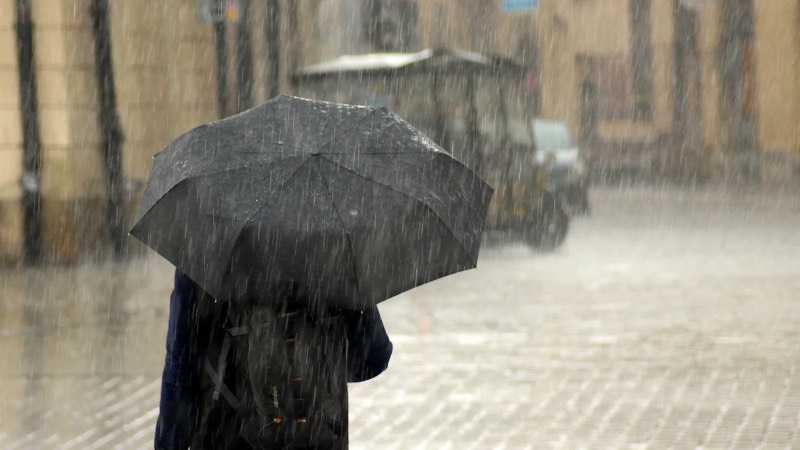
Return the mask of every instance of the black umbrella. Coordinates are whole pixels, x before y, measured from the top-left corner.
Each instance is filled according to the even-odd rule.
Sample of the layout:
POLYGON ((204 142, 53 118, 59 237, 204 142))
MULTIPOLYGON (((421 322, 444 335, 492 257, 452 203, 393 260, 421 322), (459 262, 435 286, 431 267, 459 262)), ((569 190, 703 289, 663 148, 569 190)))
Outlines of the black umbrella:
POLYGON ((158 153, 131 233, 182 270, 217 299, 241 299, 255 296, 266 299, 289 286, 301 297, 348 309, 363 309, 429 281, 476 266, 484 220, 493 191, 489 185, 414 128, 388 110, 314 101, 281 95, 246 112, 190 130, 158 153))

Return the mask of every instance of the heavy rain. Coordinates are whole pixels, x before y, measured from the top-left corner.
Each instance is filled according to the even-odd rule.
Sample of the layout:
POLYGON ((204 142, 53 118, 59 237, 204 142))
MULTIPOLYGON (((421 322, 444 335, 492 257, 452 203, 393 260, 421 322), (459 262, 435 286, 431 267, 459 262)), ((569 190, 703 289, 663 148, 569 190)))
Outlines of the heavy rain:
POLYGON ((191 297, 227 311, 272 311, 286 334, 299 300, 309 329, 358 320, 344 347, 328 335, 303 343, 303 332, 285 336, 292 373, 246 392, 263 396, 280 412, 267 417, 259 404, 259 440, 280 426, 273 448, 429 449, 780 449, 800 447, 800 47, 800 2, 787 0, 170 0, 0 0, 0 436, 1 449, 182 449, 181 427, 195 427, 193 448, 202 448, 198 437, 206 428, 251 449, 254 437, 243 418, 209 426, 212 408, 250 408, 243 381, 214 375, 245 366, 250 380, 272 377, 274 353, 245 362, 265 333, 259 322, 230 323, 206 337, 202 313, 182 310, 179 279, 208 293, 191 297), (344 405, 331 439, 321 437, 323 394, 290 392, 302 406, 283 407, 283 388, 296 380, 339 377, 326 386, 344 405), (234 358, 222 342, 203 348, 206 365, 172 352, 185 322, 193 345, 231 335, 234 358), (237 353, 241 334, 248 335, 249 351, 237 353))

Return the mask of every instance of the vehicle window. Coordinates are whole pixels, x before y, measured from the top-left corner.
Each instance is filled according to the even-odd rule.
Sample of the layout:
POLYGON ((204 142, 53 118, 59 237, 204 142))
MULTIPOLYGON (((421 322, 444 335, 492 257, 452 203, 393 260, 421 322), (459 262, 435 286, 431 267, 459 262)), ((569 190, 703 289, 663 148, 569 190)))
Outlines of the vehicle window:
POLYGON ((576 145, 566 124, 558 122, 534 121, 534 127, 535 139, 537 151, 554 151, 564 149, 574 148, 576 145))

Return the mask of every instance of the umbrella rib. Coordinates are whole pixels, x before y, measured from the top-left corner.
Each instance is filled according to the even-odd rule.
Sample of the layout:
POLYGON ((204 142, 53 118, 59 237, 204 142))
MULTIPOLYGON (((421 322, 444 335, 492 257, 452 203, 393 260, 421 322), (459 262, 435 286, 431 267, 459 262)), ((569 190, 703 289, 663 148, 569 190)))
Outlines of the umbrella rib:
MULTIPOLYGON (((237 234, 237 238, 232 246, 226 259, 226 265, 223 267, 230 267, 233 255, 233 251, 236 246, 236 244, 241 237, 241 232, 244 227, 266 207, 269 205, 268 200, 252 214, 247 218, 242 221, 243 223, 237 234)), ((311 158, 306 158, 286 179, 270 198, 270 200, 275 197, 280 193, 299 170, 308 163, 311 158)))
MULTIPOLYGON (((305 151, 301 148, 293 145, 277 144, 288 148, 300 152, 305 151)), ((251 137, 237 130, 233 130, 229 132, 236 135, 240 137, 245 138, 251 137)), ((244 151, 240 152, 237 152, 237 154, 260 153, 262 152, 257 151, 253 151, 251 152, 244 151)), ((277 143, 273 141, 268 144, 275 144, 277 143)), ((288 158, 283 158, 286 159, 288 158)))
POLYGON ((331 200, 335 212, 343 230, 347 241, 348 247, 352 256, 352 266, 355 284, 360 294, 361 291, 355 257, 355 253, 353 249, 350 233, 346 226, 346 225, 339 212, 338 206, 330 190, 330 186, 324 176, 322 176, 322 171, 318 161, 315 161, 320 178, 325 187, 326 192, 331 200))
MULTIPOLYGON (((222 125, 218 125, 222 122, 242 114, 244 113, 240 113, 236 115, 228 117, 224 119, 219 120, 210 124, 205 124, 211 128, 217 128, 213 131, 223 131, 226 133, 232 134, 246 139, 254 136, 250 136, 238 129, 222 130, 217 129, 222 125)), ((303 150, 295 146, 286 146, 292 149, 302 152, 303 150)), ((276 142, 270 142, 273 144, 276 142)))
MULTIPOLYGON (((493 188, 486 183, 483 179, 462 162, 445 152, 434 150, 429 153, 424 152, 416 153, 393 152, 362 154, 358 156, 360 157, 374 155, 399 154, 404 155, 422 154, 427 155, 429 154, 435 157, 445 158, 453 162, 457 165, 461 167, 466 171, 472 173, 474 177, 478 179, 493 192, 493 188)), ((478 208, 471 204, 466 205, 474 212, 479 213, 478 208)), ((343 154, 348 155, 347 153, 324 153, 327 155, 343 154)), ((326 158, 326 160, 333 162, 333 161, 326 158)))
MULTIPOLYGON (((275 198, 285 187, 291 180, 299 170, 309 162, 312 159, 308 157, 304 157, 304 161, 295 168, 292 172, 283 182, 278 189, 275 190, 270 199, 275 198)), ((245 223, 250 221, 262 211, 265 207, 269 205, 269 202, 265 202, 265 204, 261 206, 252 214, 248 218, 244 219, 245 223)), ((262 180, 267 177, 266 176, 261 178, 262 180)))
MULTIPOLYGON (((423 200, 414 197, 404 192, 398 190, 388 185, 366 176, 355 171, 350 168, 339 163, 319 155, 321 158, 346 170, 361 178, 372 182, 420 203, 426 207, 443 225, 449 232, 455 236, 455 233, 431 206, 423 200)), ((460 247, 470 260, 473 263, 477 264, 477 261, 474 261, 470 253, 464 246, 460 240, 456 239, 460 247)))
MULTIPOLYGON (((216 170, 209 172, 194 174, 181 179, 164 191, 164 194, 159 195, 155 203, 142 213, 143 216, 150 211, 160 198, 166 195, 180 185, 186 182, 199 178, 209 177, 233 171, 241 170, 243 167, 237 167, 233 168, 229 168, 220 170, 216 170)), ((273 161, 266 161, 262 164, 272 164, 279 161, 283 161, 295 158, 305 158, 305 155, 300 155, 298 156, 292 156, 273 161)), ((265 177, 263 177, 257 181, 262 181, 265 177)))
MULTIPOLYGON (((196 178, 213 176, 233 171, 238 171, 243 169, 246 164, 235 167, 226 168, 221 170, 216 170, 211 172, 194 174, 180 181, 184 181, 196 178)), ((268 165, 273 164, 287 160, 297 158, 304 158, 306 155, 297 155, 293 156, 290 156, 274 160, 264 161, 256 161, 255 164, 260 166, 261 164, 268 165)), ((260 152, 252 152, 255 153, 262 153, 260 152)))
MULTIPOLYGON (((370 111, 368 115, 364 116, 351 126, 343 131, 341 135, 345 135, 353 130, 359 126, 365 120, 373 115, 374 115, 374 111, 370 111)), ((318 149, 330 144, 333 142, 333 138, 330 138, 329 140, 321 144, 318 142, 313 145, 313 148, 318 149)), ((251 137, 246 134, 238 130, 230 130, 229 132, 236 135, 245 138, 251 137)), ((286 146, 294 150, 302 152, 305 150, 295 146, 286 146)), ((323 129, 333 121, 330 117, 327 122, 323 125, 323 129)))
MULTIPOLYGON (((374 110, 369 110, 368 114, 363 117, 359 119, 353 124, 342 132, 339 136, 344 136, 348 134, 354 130, 363 123, 367 119, 373 117, 375 114, 376 110, 372 109, 374 110)), ((332 144, 337 135, 334 132, 331 138, 326 142, 321 145, 316 145, 316 151, 328 145, 332 144)), ((326 124, 330 123, 333 119, 330 119, 326 124)))
MULTIPOLYGON (((275 162, 281 161, 279 162, 285 161, 290 159, 299 158, 304 159, 304 162, 297 167, 287 179, 280 187, 278 191, 282 190, 285 185, 303 165, 307 162, 309 158, 305 155, 299 155, 295 156, 292 156, 281 159, 275 162)), ((256 180, 255 183, 258 183, 262 181, 271 176, 271 174, 267 173, 262 177, 256 180)))
MULTIPOLYGON (((436 150, 427 150, 429 151, 410 152, 388 151, 379 152, 359 153, 358 156, 388 155, 406 155, 436 153, 441 153, 436 150)), ((323 155, 354 155, 354 152, 324 152, 323 155)))
MULTIPOLYGON (((225 130, 226 133, 229 133, 245 139, 253 137, 237 129, 231 130, 225 130)), ((278 144, 285 147, 299 152, 305 151, 302 148, 292 145, 278 144)), ((244 151, 240 152, 236 152, 237 154, 260 153, 262 153, 258 151, 244 151)), ((276 144, 276 141, 272 141, 267 144, 276 144)), ((282 159, 287 159, 286 157, 282 159)))

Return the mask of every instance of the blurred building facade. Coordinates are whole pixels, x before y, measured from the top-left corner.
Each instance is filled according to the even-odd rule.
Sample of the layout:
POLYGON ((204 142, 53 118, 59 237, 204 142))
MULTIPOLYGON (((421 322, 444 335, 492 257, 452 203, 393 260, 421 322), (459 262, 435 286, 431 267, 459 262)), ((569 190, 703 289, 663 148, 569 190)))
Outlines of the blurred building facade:
POLYGON ((177 136, 191 128, 262 102, 285 87, 286 74, 299 63, 292 59, 303 54, 291 35, 313 34, 309 20, 298 20, 304 10, 317 13, 319 4, 299 9, 294 1, 211 1, 183 0, 120 2, 104 0, 0 0, 0 197, 0 263, 15 264, 26 260, 69 263, 109 253, 109 243, 120 236, 109 236, 111 200, 105 122, 112 121, 121 135, 119 152, 122 198, 116 208, 122 210, 122 227, 124 240, 150 170, 152 156, 177 136), (25 82, 19 53, 20 29, 31 29, 33 89, 25 82), (201 8, 220 2, 222 22, 211 22, 200 14, 201 8), (111 112, 103 87, 102 71, 112 72, 114 100, 111 112), (98 35, 98 10, 107 12, 108 40, 98 35), (99 57, 101 45, 109 45, 113 64, 103 69, 99 57), (25 98, 31 98, 37 109, 32 111, 25 109, 25 98), (39 130, 27 125, 34 119, 39 130), (270 39, 279 43, 278 47, 268 45, 270 39))
POLYGON ((541 0, 514 12, 508 0, 182 0, 122 2, 93 0, 0 0, 0 262, 22 262, 33 248, 46 260, 70 262, 107 250, 110 194, 107 131, 108 100, 101 81, 96 9, 107 4, 115 99, 114 112, 122 135, 120 154, 124 220, 128 226, 149 171, 152 154, 192 127, 244 109, 292 89, 288 76, 298 67, 345 54, 379 51, 412 51, 433 47, 450 47, 513 57, 531 68, 526 87, 536 91, 531 107, 543 116, 564 119, 575 129, 597 167, 670 173, 691 178, 726 177, 786 182, 800 178, 800 2, 793 0, 541 0), (32 26, 33 90, 27 89, 20 54, 20 10, 32 26), (29 127, 31 93, 35 98, 37 127, 29 127), (208 8, 218 7, 219 18, 210 21, 208 8), (30 162, 31 148, 40 163, 30 162))
POLYGON ((518 58, 530 66, 539 86, 541 115, 568 121, 580 136, 595 163, 603 168, 666 174, 679 177, 753 179, 769 182, 786 182, 800 176, 800 8, 800 2, 792 0, 761 1, 749 0, 540 0, 537 7, 519 11, 504 10, 505 1, 470 2, 447 0, 420 0, 421 42, 431 46, 450 46, 497 53, 518 58))
MULTIPOLYGON (((75 262, 81 254, 104 251, 108 226, 107 207, 109 194, 100 115, 102 104, 97 72, 94 2, 90 0, 25 1, 1 0, 0 6, 0 81, 2 96, 0 127, 0 261, 17 261, 28 258, 60 262, 75 262), (21 106, 20 62, 17 56, 19 27, 24 15, 32 25, 33 68, 39 130, 38 142, 40 171, 26 173, 27 182, 23 184, 23 159, 28 157, 24 139, 23 115, 28 113, 21 106), (40 235, 27 238, 38 239, 38 255, 26 255, 25 230, 38 226, 30 220, 39 221, 40 235), (25 214, 26 191, 36 191, 38 215, 32 218, 25 214)), ((123 149, 121 156, 127 210, 132 208, 136 184, 146 176, 152 155, 174 136, 194 124, 217 117, 214 89, 213 35, 208 28, 195 26, 194 2, 151 2, 114 2, 107 19, 111 35, 117 114, 123 134, 123 149)))

